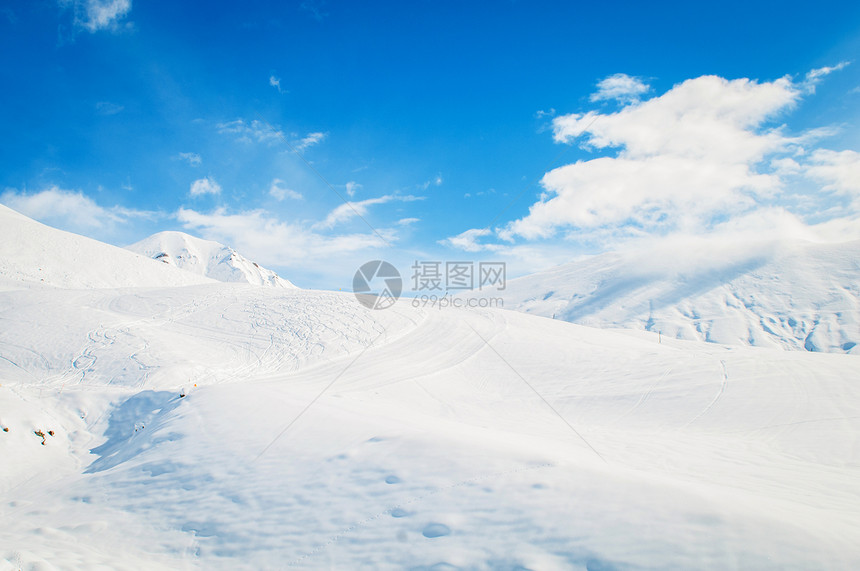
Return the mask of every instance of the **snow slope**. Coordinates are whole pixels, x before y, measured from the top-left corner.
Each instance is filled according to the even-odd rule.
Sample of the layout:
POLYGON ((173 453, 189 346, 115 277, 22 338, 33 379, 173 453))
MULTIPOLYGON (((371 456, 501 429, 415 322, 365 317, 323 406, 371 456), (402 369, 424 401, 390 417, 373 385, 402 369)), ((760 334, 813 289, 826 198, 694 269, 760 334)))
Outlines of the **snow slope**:
POLYGON ((213 284, 186 288, 0 293, 0 423, 11 431, 1 432, 0 555, 11 566, 135 569, 413 568, 592 569, 627 568, 857 568, 860 558, 860 389, 856 357, 688 342, 593 329, 506 311, 427 311, 400 304, 386 311, 370 311, 345 294, 213 284))
POLYGON ((824 244, 796 243, 740 244, 728 249, 693 243, 687 251, 670 250, 638 251, 627 255, 607 253, 509 281, 505 292, 486 291, 481 294, 502 297, 505 308, 597 327, 616 327, 661 332, 664 336, 728 344, 856 354, 860 349, 860 242, 824 244))
POLYGON ((125 250, 75 234, 58 230, 39 223, 0 204, 0 290, 51 286, 65 288, 99 288, 177 286, 207 283, 211 280, 169 267, 125 250))
MULTIPOLYGON (((601 330, 504 310, 432 310, 401 303, 383 311, 367 310, 350 294, 213 282, 177 287, 142 287, 155 274, 197 277, 124 251, 78 242, 90 264, 69 265, 66 256, 45 257, 44 273, 85 284, 111 268, 98 260, 136 260, 140 287, 88 289, 20 288, 0 293, 0 569, 282 569, 286 568, 537 569, 851 569, 860 567, 860 363, 855 356, 682 341, 641 332, 601 330)), ((22 220, 23 246, 66 247, 52 230, 22 220)), ((4 262, 21 276, 33 262, 26 256, 4 262)))
POLYGON ((290 288, 295 286, 272 271, 262 267, 244 257, 234 250, 217 242, 197 238, 181 232, 165 231, 153 235, 126 248, 132 251, 182 269, 223 282, 236 282, 275 287, 290 288))

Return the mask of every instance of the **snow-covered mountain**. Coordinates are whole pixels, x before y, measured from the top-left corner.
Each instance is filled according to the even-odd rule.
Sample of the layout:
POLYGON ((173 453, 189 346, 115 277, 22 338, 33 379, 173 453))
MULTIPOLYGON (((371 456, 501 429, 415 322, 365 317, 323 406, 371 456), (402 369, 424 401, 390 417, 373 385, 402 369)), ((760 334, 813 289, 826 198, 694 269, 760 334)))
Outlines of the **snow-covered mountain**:
POLYGON ((44 225, 0 204, 0 289, 16 289, 49 286, 68 288, 100 288, 178 286, 208 283, 212 280, 173 268, 120 248, 44 225))
POLYGON ((217 242, 201 239, 181 232, 165 231, 153 235, 127 247, 131 251, 182 269, 223 282, 250 283, 254 285, 287 288, 295 287, 292 283, 277 274, 249 260, 231 248, 217 242))
POLYGON ((658 332, 665 336, 735 345, 749 345, 811 351, 860 353, 860 241, 837 244, 794 242, 725 245, 692 241, 686 245, 631 252, 627 254, 608 253, 559 266, 549 270, 509 281, 505 291, 483 293, 503 298, 505 308, 592 326, 628 328, 658 332))

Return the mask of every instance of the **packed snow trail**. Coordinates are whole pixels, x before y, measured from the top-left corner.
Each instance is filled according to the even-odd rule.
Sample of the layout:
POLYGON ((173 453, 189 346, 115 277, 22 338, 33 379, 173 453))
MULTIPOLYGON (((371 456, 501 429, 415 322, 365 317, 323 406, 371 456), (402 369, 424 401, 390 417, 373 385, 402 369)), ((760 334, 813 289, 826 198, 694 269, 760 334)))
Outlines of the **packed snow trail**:
POLYGON ((3 368, 2 410, 25 411, 0 421, 13 423, 11 457, 25 459, 3 487, 1 556, 12 562, 48 562, 60 567, 195 568, 206 569, 407 567, 526 568, 852 568, 860 564, 860 396, 857 357, 725 346, 662 339, 650 334, 603 331, 507 311, 421 311, 402 303, 387 311, 366 310, 347 295, 220 285, 158 290, 0 294, 1 354, 18 364, 3 368), (56 436, 41 447, 26 423, 57 427, 56 436), (73 369, 74 358, 86 352, 98 358, 83 378, 73 369), (49 324, 35 335, 34 322, 49 324))

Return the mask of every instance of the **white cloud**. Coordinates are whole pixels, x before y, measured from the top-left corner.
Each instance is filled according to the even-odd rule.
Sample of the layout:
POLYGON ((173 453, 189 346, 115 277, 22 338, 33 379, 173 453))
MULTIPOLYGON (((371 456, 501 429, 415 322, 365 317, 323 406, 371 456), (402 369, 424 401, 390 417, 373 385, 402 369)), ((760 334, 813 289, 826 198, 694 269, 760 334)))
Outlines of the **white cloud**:
POLYGON ((272 128, 268 125, 258 120, 253 120, 248 122, 241 118, 231 121, 217 124, 216 127, 220 134, 236 135, 238 141, 249 143, 252 142, 260 142, 273 143, 281 140, 284 135, 282 131, 272 128))
POLYGON ((278 201, 282 201, 287 198, 299 200, 303 198, 302 194, 282 186, 284 182, 283 180, 275 178, 272 182, 269 189, 269 194, 278 201))
POLYGON ((313 132, 308 134, 297 142, 292 144, 293 147, 296 151, 301 152, 312 146, 316 145, 323 141, 327 136, 327 134, 322 132, 313 132))
POLYGON ((120 21, 128 15, 132 8, 132 0, 58 0, 59 5, 64 8, 71 6, 74 14, 74 23, 75 27, 94 33, 101 30, 116 30, 120 21))
POLYGON ((833 191, 838 194, 849 195, 856 201, 860 201, 860 153, 851 150, 847 150, 839 152, 825 149, 818 149, 811 154, 805 173, 812 178, 825 183, 823 190, 833 191))
MULTIPOLYGON (((180 208, 175 215, 186 229, 198 232, 205 238, 231 245, 239 251, 266 265, 281 266, 291 266, 302 263, 303 267, 329 263, 332 259, 380 246, 380 238, 371 232, 329 236, 299 225, 282 221, 262 209, 233 213, 221 208, 209 213, 198 212, 192 209, 180 208)), ((384 232, 385 239, 392 241, 396 238, 391 232, 384 232)))
POLYGON ((296 152, 301 152, 312 146, 319 144, 327 138, 327 133, 321 132, 312 132, 300 137, 295 133, 288 135, 278 127, 271 126, 262 121, 257 120, 247 121, 241 118, 227 122, 219 123, 215 126, 220 134, 235 135, 238 142, 249 143, 255 142, 273 144, 288 140, 290 145, 296 152))
POLYGON ((0 202, 27 216, 68 230, 84 232, 95 230, 111 231, 117 224, 123 224, 134 218, 154 218, 155 214, 151 212, 129 209, 118 206, 107 208, 101 206, 81 192, 62 189, 55 185, 41 191, 31 194, 13 189, 7 189, 0 197, 0 202))
POLYGON ((838 71, 848 66, 851 62, 843 61, 834 66, 827 66, 809 71, 806 75, 803 85, 806 90, 811 93, 814 93, 816 87, 822 79, 831 73, 838 71))
POLYGON ((700 235, 723 231, 740 231, 739 221, 752 225, 760 222, 757 233, 764 238, 777 222, 797 236, 838 236, 834 229, 850 234, 860 218, 860 153, 850 150, 838 152, 820 148, 822 138, 835 134, 832 128, 820 128, 789 136, 787 127, 774 121, 793 108, 804 94, 810 94, 807 85, 839 67, 811 71, 804 80, 795 82, 788 77, 762 82, 746 79, 728 80, 710 75, 684 81, 663 94, 643 101, 630 100, 616 112, 603 113, 592 111, 559 116, 552 121, 556 142, 576 144, 599 155, 554 169, 542 177, 543 193, 525 216, 491 232, 475 228, 444 240, 445 244, 468 251, 510 252, 521 239, 548 245, 557 238, 599 249, 650 237, 700 235), (494 245, 493 235, 507 243, 494 245), (848 197, 851 202, 847 205, 837 197, 848 197))
POLYGON ((380 197, 372 198, 360 201, 354 201, 342 204, 330 211, 325 220, 314 225, 315 228, 332 228, 337 225, 349 220, 354 217, 358 216, 365 217, 370 206, 396 201, 410 202, 424 199, 424 197, 420 197, 408 195, 385 195, 380 197))
POLYGON ((469 252, 476 252, 488 250, 498 250, 503 247, 493 244, 483 244, 478 241, 479 238, 491 235, 493 233, 488 229, 469 229, 455 236, 444 239, 439 243, 469 252))
POLYGON ((440 186, 445 182, 440 172, 436 176, 420 185, 421 190, 427 190, 431 186, 440 186))
POLYGON ((609 114, 586 113, 561 116, 554 120, 555 139, 561 142, 571 142, 585 135, 591 148, 616 150, 616 156, 582 161, 550 171, 541 181, 547 192, 523 219, 513 222, 502 235, 509 239, 516 235, 530 239, 550 237, 560 227, 586 229, 627 223, 634 232, 639 226, 655 230, 706 224, 711 216, 742 211, 781 188, 777 175, 757 171, 755 166, 770 154, 790 147, 796 142, 783 136, 778 129, 761 129, 766 120, 793 105, 799 97, 798 89, 786 78, 763 83, 746 80, 729 81, 718 77, 706 76, 684 82, 663 95, 609 114))
MULTIPOLYGON (((622 103, 629 103, 637 100, 649 90, 648 85, 638 78, 629 76, 623 73, 618 73, 601 80, 597 85, 598 91, 591 95, 590 100, 595 101, 616 100, 622 103)), ((556 110, 552 109, 553 115, 556 110)))
POLYGON ((190 188, 190 195, 193 197, 209 194, 218 194, 222 191, 220 186, 212 177, 206 177, 204 178, 198 179, 192 182, 190 188))
POLYGON ((281 79, 273 75, 270 75, 269 80, 269 85, 277 89, 278 93, 287 93, 287 91, 283 90, 281 86, 281 79))
POLYGON ((177 158, 186 162, 191 166, 195 167, 202 165, 202 160, 201 156, 197 153, 189 152, 180 152, 177 157, 177 158))
POLYGON ((397 224, 400 226, 407 226, 411 225, 420 221, 420 219, 418 218, 403 218, 399 220, 398 220, 397 224))
POLYGON ((361 189, 362 185, 354 181, 348 181, 345 186, 347 195, 350 197, 352 197, 356 194, 357 190, 361 189))

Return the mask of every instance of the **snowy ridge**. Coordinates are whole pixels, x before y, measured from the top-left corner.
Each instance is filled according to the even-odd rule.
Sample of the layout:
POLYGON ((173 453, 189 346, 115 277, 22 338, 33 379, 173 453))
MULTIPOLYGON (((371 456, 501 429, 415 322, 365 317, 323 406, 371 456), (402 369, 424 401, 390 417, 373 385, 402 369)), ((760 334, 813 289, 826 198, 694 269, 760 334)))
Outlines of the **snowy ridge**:
POLYGON ((293 284, 272 271, 262 267, 246 258, 231 248, 214 241, 204 240, 181 232, 165 231, 153 235, 127 247, 129 250, 187 271, 223 282, 249 283, 255 285, 284 288, 295 288, 293 284))
POLYGON ((791 243, 745 244, 719 250, 708 244, 693 244, 687 252, 674 249, 634 252, 628 255, 607 253, 509 281, 505 291, 492 293, 504 298, 505 308, 602 328, 614 327, 644 330, 682 339, 810 351, 860 353, 860 242, 831 244, 791 243))
POLYGON ((150 260, 132 252, 81 236, 46 226, 0 204, 0 289, 16 289, 49 286, 64 288, 99 288, 179 286, 207 283, 212 281, 204 277, 192 275, 150 260))

